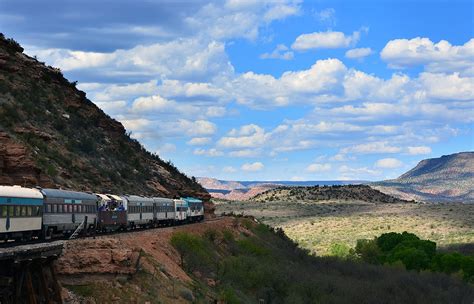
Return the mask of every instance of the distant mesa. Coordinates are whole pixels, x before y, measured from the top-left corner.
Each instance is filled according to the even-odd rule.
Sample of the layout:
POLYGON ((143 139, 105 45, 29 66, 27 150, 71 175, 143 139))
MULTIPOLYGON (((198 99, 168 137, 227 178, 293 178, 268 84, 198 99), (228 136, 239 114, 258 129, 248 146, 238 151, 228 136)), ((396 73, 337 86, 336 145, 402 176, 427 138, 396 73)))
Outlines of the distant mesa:
POLYGON ((461 152, 436 158, 427 159, 420 161, 417 166, 395 179, 369 184, 373 187, 385 193, 390 194, 405 199, 413 199, 428 202, 455 202, 474 203, 474 152, 461 152))

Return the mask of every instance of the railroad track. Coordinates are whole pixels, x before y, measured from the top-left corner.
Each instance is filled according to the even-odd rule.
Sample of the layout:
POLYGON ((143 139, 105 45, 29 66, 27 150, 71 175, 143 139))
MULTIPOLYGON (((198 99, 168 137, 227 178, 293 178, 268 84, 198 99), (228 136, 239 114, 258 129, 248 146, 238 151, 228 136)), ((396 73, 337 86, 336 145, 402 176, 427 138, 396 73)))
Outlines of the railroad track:
MULTIPOLYGON (((204 220, 204 221, 192 223, 181 224, 179 225, 163 226, 147 228, 138 228, 123 230, 118 230, 106 232, 102 232, 95 234, 83 235, 79 235, 76 239, 94 238, 96 237, 113 235, 125 233, 131 233, 147 231, 151 231, 157 229, 169 228, 182 226, 189 225, 193 225, 222 220, 225 216, 217 216, 217 217, 204 220)), ((55 237, 49 240, 37 239, 26 241, 22 241, 20 242, 11 240, 0 242, 0 254, 5 251, 4 249, 12 248, 27 245, 48 244, 57 241, 65 241, 69 240, 69 235, 55 237)))

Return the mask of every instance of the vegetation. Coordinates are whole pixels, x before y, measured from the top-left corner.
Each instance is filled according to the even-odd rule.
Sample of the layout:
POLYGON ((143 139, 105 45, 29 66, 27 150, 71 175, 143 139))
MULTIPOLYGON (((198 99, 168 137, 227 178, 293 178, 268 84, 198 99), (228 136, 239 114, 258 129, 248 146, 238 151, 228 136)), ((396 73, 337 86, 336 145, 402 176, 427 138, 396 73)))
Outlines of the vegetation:
POLYGON ((388 264, 390 265, 403 264, 407 270, 414 270, 418 271, 425 270, 444 272, 448 274, 458 273, 464 280, 474 283, 474 255, 469 256, 458 253, 440 253, 436 251, 436 243, 428 240, 423 240, 414 234, 406 232, 401 233, 390 232, 381 235, 371 240, 358 240, 354 252, 357 257, 366 262, 374 264, 388 264))
MULTIPOLYGON (((318 255, 333 255, 336 244, 343 244, 350 248, 355 248, 357 239, 371 239, 383 233, 409 231, 425 239, 429 239, 437 243, 440 249, 450 246, 474 243, 474 204, 382 204, 347 200, 308 201, 303 200, 299 201, 245 202, 216 202, 216 214, 229 213, 251 215, 274 227, 281 227, 285 233, 302 247, 318 255)), ((459 247, 455 251, 462 251, 459 247)), ((472 247, 469 252, 474 252, 472 247)))
MULTIPOLYGON (((217 298, 225 303, 300 303, 380 303, 380 299, 384 299, 384 303, 446 303, 451 302, 462 303, 474 298, 474 291, 472 287, 454 277, 450 277, 444 274, 407 272, 404 268, 383 266, 379 263, 372 265, 349 259, 338 259, 330 257, 317 257, 309 255, 307 250, 301 248, 287 237, 281 229, 274 229, 263 224, 256 224, 246 218, 236 219, 236 224, 240 227, 241 233, 214 230, 208 231, 201 236, 188 233, 178 232, 173 235, 171 242, 184 260, 184 265, 194 265, 185 269, 198 281, 203 279, 212 280, 217 283, 212 290, 217 298), (204 263, 195 263, 195 258, 190 253, 193 248, 202 259, 204 263)), ((366 245, 356 253, 352 252, 354 259, 359 259, 370 245, 366 245)), ((382 242, 380 246, 387 248, 386 244, 391 244, 391 239, 381 237, 382 242)), ((333 246, 337 252, 345 252, 346 246, 333 246)), ((421 248, 430 248, 430 243, 420 240, 421 248)))

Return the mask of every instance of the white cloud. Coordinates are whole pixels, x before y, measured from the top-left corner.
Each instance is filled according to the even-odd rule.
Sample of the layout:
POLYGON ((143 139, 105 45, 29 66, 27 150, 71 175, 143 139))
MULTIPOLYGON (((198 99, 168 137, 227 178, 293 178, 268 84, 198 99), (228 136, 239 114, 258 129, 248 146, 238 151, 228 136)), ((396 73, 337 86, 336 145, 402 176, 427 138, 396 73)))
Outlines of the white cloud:
POLYGON ((193 151, 193 154, 198 155, 202 155, 212 157, 222 156, 223 154, 223 152, 218 150, 214 148, 208 149, 209 150, 197 148, 193 151))
POLYGON ((378 170, 374 170, 366 167, 353 168, 346 165, 343 165, 339 167, 338 171, 342 174, 341 179, 347 180, 348 179, 357 179, 361 178, 365 176, 375 176, 380 175, 383 173, 382 172, 378 170))
POLYGON ((222 137, 217 143, 217 145, 226 148, 249 148, 261 146, 264 144, 268 137, 268 134, 265 133, 264 129, 254 124, 249 125, 245 125, 240 128, 240 130, 233 129, 229 134, 231 136, 222 137))
POLYGON ((315 15, 316 19, 322 23, 330 25, 335 25, 336 23, 336 19, 335 15, 336 13, 335 9, 331 8, 327 8, 320 11, 316 11, 314 15, 315 15))
POLYGON ((361 58, 366 57, 372 54, 374 52, 370 49, 372 48, 356 48, 354 49, 353 49, 346 51, 345 56, 347 58, 353 59, 356 58, 361 58))
POLYGON ((253 163, 246 163, 241 166, 241 169, 245 171, 250 171, 254 172, 255 171, 259 171, 263 169, 264 167, 264 165, 260 162, 255 162, 253 163))
POLYGON ((391 169, 398 168, 404 165, 403 164, 400 160, 399 160, 395 158, 385 158, 383 159, 379 159, 375 164, 376 167, 378 168, 382 168, 391 169))
POLYGON ((149 120, 142 118, 138 118, 140 119, 132 119, 126 120, 128 119, 121 120, 121 122, 127 130, 132 131, 138 131, 142 130, 150 125, 151 125, 152 122, 149 120))
POLYGON ((392 146, 386 142, 372 142, 368 143, 360 144, 344 148, 340 151, 343 153, 347 153, 368 154, 391 153, 397 153, 401 151, 401 148, 394 146, 392 146))
POLYGON ((175 126, 180 130, 184 131, 184 133, 190 136, 203 135, 210 135, 214 134, 217 130, 217 126, 213 123, 209 121, 203 120, 189 121, 189 120, 182 119, 181 118, 175 126))
POLYGON ((176 146, 174 144, 168 143, 164 143, 166 144, 161 145, 157 151, 156 152, 158 155, 163 156, 161 155, 168 153, 177 151, 176 150, 176 146))
MULTIPOLYGON (((420 73, 419 80, 424 89, 423 92, 427 94, 427 98, 443 99, 450 100, 454 99, 459 100, 466 100, 472 102, 474 99, 474 78, 470 77, 460 77, 459 73, 448 74, 420 73)), ((472 63, 474 66, 474 61, 472 63)))
POLYGON ((294 53, 291 51, 289 51, 288 47, 282 44, 280 44, 270 53, 264 53, 260 55, 261 60, 262 59, 277 59, 290 60, 294 58, 294 53))
POLYGON ((314 164, 310 164, 306 169, 306 171, 313 173, 320 172, 325 172, 330 171, 332 167, 331 164, 327 164, 313 163, 314 164))
POLYGON ((381 58, 387 62, 394 68, 400 68, 409 67, 417 65, 424 65, 427 71, 434 72, 460 72, 461 74, 474 75, 474 67, 473 63, 474 57, 474 39, 471 39, 463 45, 455 46, 451 45, 448 41, 442 40, 435 44, 428 38, 417 37, 412 39, 397 39, 389 41, 381 52, 381 58))
POLYGON ((261 153, 261 151, 256 149, 243 149, 245 150, 241 150, 233 151, 229 152, 229 156, 234 157, 255 157, 260 155, 261 153))
POLYGON ((421 155, 430 154, 432 151, 430 147, 426 146, 409 146, 408 148, 407 146, 408 154, 413 155, 421 155))
POLYGON ((297 37, 295 41, 291 46, 293 50, 303 51, 313 49, 322 49, 345 48, 354 45, 360 40, 361 31, 365 32, 369 29, 364 28, 360 31, 356 31, 351 35, 346 35, 341 32, 325 31, 327 32, 315 32, 307 34, 303 34, 297 37))
POLYGON ((189 145, 205 145, 210 143, 211 142, 211 138, 207 137, 196 137, 191 139, 186 143, 189 145))

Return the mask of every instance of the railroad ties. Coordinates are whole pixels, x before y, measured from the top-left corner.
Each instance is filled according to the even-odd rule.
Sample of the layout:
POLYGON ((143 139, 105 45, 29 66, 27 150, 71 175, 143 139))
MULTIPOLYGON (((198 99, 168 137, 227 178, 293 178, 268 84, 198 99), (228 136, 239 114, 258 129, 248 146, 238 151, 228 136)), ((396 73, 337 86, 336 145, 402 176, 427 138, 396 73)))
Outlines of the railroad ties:
POLYGON ((63 241, 54 241, 56 242, 16 246, 10 248, 0 249, 0 304, 18 304, 62 303, 61 294, 61 288, 57 280, 53 262, 59 257, 62 252, 63 246, 63 241))

